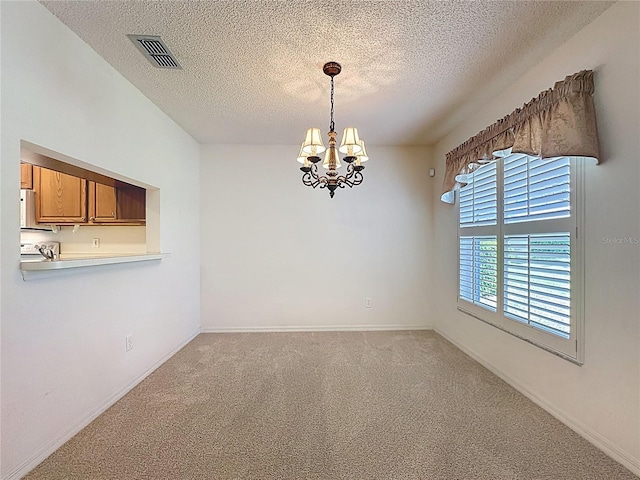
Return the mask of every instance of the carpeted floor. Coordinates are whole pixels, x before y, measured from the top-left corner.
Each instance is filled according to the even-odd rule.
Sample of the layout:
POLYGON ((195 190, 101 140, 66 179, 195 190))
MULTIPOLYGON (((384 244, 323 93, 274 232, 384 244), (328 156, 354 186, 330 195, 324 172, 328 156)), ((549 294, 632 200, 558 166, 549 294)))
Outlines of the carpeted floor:
POLYGON ((385 480, 416 479, 629 480, 638 478, 584 440, 434 332, 357 332, 202 334, 34 470, 26 479, 150 479, 258 479, 265 480, 332 479, 385 480))

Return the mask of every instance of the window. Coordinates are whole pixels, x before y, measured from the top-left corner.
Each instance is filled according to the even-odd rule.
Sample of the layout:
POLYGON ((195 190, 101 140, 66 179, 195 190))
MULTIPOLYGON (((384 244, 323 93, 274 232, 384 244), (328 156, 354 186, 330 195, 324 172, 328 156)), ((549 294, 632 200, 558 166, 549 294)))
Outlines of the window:
POLYGON ((564 357, 581 362, 580 350, 582 282, 581 248, 578 228, 581 209, 580 167, 571 157, 560 157, 544 160, 522 154, 512 154, 501 160, 481 166, 463 180, 468 184, 459 191, 459 271, 458 308, 495 326, 564 357))

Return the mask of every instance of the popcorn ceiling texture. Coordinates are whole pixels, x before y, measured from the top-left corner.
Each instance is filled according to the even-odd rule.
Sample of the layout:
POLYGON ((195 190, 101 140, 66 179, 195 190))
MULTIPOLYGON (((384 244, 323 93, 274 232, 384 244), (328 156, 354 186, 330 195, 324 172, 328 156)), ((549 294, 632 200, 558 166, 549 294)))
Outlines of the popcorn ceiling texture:
POLYGON ((355 125, 369 145, 431 145, 449 131, 459 119, 458 107, 471 101, 486 101, 610 6, 614 2, 568 1, 319 1, 315 0, 277 1, 57 1, 41 0, 43 4, 200 143, 299 144, 307 126, 329 127, 329 80, 322 72, 322 65, 331 59, 342 64, 344 70, 336 79, 336 128, 355 125), (161 35, 182 66, 182 71, 161 70, 151 66, 125 34, 161 35))

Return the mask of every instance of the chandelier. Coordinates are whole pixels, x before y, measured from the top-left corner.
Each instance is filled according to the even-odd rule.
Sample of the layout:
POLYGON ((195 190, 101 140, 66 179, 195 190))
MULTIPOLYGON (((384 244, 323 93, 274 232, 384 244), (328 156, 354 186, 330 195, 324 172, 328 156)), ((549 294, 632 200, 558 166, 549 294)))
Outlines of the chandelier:
POLYGON ((360 139, 356 127, 345 127, 340 146, 338 150, 345 155, 343 161, 347 163, 346 175, 340 175, 338 171, 341 165, 336 146, 336 136, 334 118, 334 77, 341 72, 341 65, 335 62, 327 62, 323 68, 323 72, 331 78, 331 99, 330 122, 328 135, 329 139, 329 145, 328 149, 324 146, 319 128, 308 128, 298 156, 297 161, 304 165, 299 169, 303 172, 302 179, 303 184, 307 186, 325 188, 329 191, 330 197, 333 198, 337 188, 351 187, 362 184, 363 179, 362 171, 365 167, 361 164, 368 160, 364 142, 360 139), (319 155, 326 151, 322 166, 328 170, 325 175, 319 177, 317 164, 321 159, 319 155))

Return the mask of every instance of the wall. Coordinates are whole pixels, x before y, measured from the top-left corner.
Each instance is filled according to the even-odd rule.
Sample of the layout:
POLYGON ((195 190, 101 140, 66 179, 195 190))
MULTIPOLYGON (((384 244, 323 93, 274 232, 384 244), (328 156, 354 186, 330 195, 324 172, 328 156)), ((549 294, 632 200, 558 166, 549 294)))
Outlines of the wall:
MULTIPOLYGON (((2 131, 1 136, 1 293, 2 443, 1 478, 19 478, 199 330, 199 145, 42 6, 36 2, 1 2, 2 131), (161 261, 91 268, 60 278, 23 282, 19 269, 19 164, 21 139, 50 149, 94 166, 99 171, 113 172, 159 188, 160 222, 153 225, 160 230, 161 251, 172 254, 161 261), (133 334, 135 348, 126 354, 124 340, 126 334, 133 334)), ((157 190, 150 200, 157 201, 157 190)))
POLYGON ((640 342, 639 327, 640 245, 611 243, 606 240, 627 237, 640 238, 638 182, 640 178, 639 155, 640 100, 639 45, 640 3, 620 1, 505 90, 437 144, 434 152, 439 172, 443 174, 445 153, 568 75, 584 69, 594 69, 596 86, 595 100, 602 157, 602 165, 586 167, 586 271, 585 364, 581 368, 456 311, 457 209, 439 202, 440 190, 434 191, 436 264, 438 309, 436 329, 635 472, 640 474, 640 342))
POLYGON ((429 148, 368 147, 369 160, 364 171, 364 183, 352 189, 338 190, 332 200, 326 191, 303 186, 296 158, 300 146, 207 145, 202 147, 201 180, 201 309, 203 330, 266 329, 423 328, 431 324, 430 271, 427 257, 431 241, 427 205, 434 180, 428 177, 429 148), (372 308, 365 308, 365 297, 372 298, 372 308))
POLYGON ((37 243, 50 241, 62 244, 61 255, 72 254, 91 256, 113 254, 147 253, 145 226, 105 226, 81 225, 77 231, 73 232, 73 226, 60 226, 60 231, 56 233, 44 230, 25 230, 21 232, 20 238, 21 242, 37 243), (99 248, 93 247, 92 238, 99 238, 99 248))

